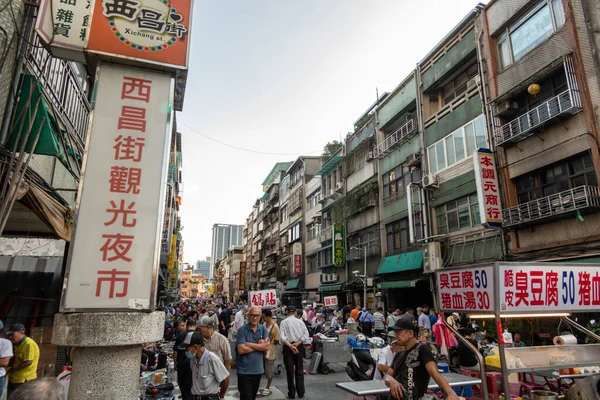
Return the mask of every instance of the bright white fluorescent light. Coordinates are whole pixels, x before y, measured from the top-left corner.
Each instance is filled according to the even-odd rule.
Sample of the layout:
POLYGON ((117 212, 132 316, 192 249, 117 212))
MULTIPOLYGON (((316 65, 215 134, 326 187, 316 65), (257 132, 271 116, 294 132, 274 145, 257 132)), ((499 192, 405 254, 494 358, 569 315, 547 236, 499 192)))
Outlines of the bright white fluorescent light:
MULTIPOLYGON (((520 314, 500 314, 500 318, 533 318, 554 317, 566 317, 572 315, 569 313, 524 313, 520 314)), ((472 319, 494 319, 496 315, 492 314, 472 314, 468 316, 472 319)))

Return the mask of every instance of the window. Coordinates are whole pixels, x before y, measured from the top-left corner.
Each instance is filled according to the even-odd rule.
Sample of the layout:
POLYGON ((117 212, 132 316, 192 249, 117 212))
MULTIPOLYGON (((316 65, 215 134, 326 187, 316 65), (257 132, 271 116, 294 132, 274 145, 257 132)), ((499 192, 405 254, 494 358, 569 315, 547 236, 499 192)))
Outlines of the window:
POLYGON ((476 226, 480 224, 479 208, 477 194, 477 193, 454 200, 436 208, 435 210, 436 214, 437 230, 437 234, 444 234, 476 226))
POLYGON ((543 41, 550 36, 565 23, 565 16, 561 0, 543 0, 539 2, 530 10, 507 28, 497 39, 498 52, 502 69, 517 61, 543 41))
POLYGON ((478 148, 487 146, 486 131, 483 114, 447 136, 429 147, 428 151, 429 165, 430 171, 434 173, 453 165, 472 155, 474 151, 478 148))
POLYGON ((288 218, 288 214, 287 205, 286 205, 281 208, 281 219, 282 221, 286 221, 288 218))
POLYGON ((405 195, 407 185, 412 182, 419 182, 421 177, 421 171, 419 167, 407 167, 404 163, 387 172, 383 176, 383 196, 384 200, 391 200, 399 198, 405 195))
POLYGON ((333 253, 332 246, 330 246, 322 250, 317 253, 318 263, 318 268, 322 268, 324 267, 331 266, 333 263, 333 253))
MULTIPOLYGON (((402 250, 406 250, 410 245, 409 222, 408 218, 405 218, 387 225, 386 226, 386 232, 387 248, 388 254, 393 254, 402 250)), ((420 220, 415 220, 415 239, 420 239, 421 237, 420 220)))
POLYGON ((309 241, 315 239, 316 239, 320 232, 320 225, 318 224, 313 223, 308 225, 307 226, 307 240, 309 241))
MULTIPOLYGON (((550 99, 551 98, 560 94, 568 89, 568 84, 564 68, 561 68, 558 72, 547 78, 539 82, 541 90, 537 95, 531 95, 526 90, 515 96, 513 100, 520 106, 516 114, 525 119, 521 122, 529 124, 530 122, 524 114, 550 99)), ((514 115, 502 120, 506 123, 513 119, 514 115)))
POLYGON ((297 224, 296 224, 288 230, 288 239, 289 243, 291 243, 301 238, 301 224, 299 223, 297 224))
POLYGON ((292 187, 296 185, 301 179, 303 175, 304 171, 303 167, 301 167, 296 170, 290 173, 290 187, 292 187))
POLYGON ((478 74, 477 64, 473 62, 473 64, 460 73, 443 87, 443 93, 444 105, 448 104, 455 99, 459 97, 467 91, 467 82, 478 74))
POLYGON ((517 192, 517 197, 519 204, 525 203, 563 191, 580 186, 586 185, 597 186, 598 184, 594 167, 591 156, 589 152, 585 152, 576 156, 545 167, 524 176, 518 177, 515 181, 517 192))
POLYGON ((318 271, 318 255, 314 255, 312 256, 308 256, 307 259, 308 271, 309 273, 313 273, 318 271))
POLYGON ((311 209, 317 206, 320 198, 320 189, 319 189, 308 197, 307 204, 308 202, 308 209, 311 209))

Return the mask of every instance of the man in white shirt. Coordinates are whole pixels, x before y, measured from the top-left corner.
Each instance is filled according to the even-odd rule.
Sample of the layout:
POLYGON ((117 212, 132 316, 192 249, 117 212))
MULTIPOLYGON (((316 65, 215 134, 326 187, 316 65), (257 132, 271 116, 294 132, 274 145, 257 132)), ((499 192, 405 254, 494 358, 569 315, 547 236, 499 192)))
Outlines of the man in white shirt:
MULTIPOLYGON (((11 341, 7 339, 0 337, 0 398, 3 398, 5 383, 7 379, 6 367, 8 367, 10 359, 13 357, 13 347, 11 341)), ((0 336, 3 332, 3 324, 0 320, 0 336)))
POLYGON ((303 397, 305 393, 303 369, 304 343, 308 341, 309 337, 308 331, 304 322, 300 319, 294 317, 296 310, 295 306, 289 306, 287 309, 288 313, 288 317, 281 322, 280 329, 280 334, 281 340, 284 345, 283 350, 283 358, 286 371, 288 387, 288 399, 294 399, 297 393, 299 398, 303 397))
POLYGON ((373 315, 375 335, 375 337, 382 337, 386 330, 385 321, 385 317, 383 313, 383 308, 379 307, 375 313, 373 315))
POLYGON ((333 330, 337 330, 341 327, 340 326, 342 320, 342 317, 336 317, 334 314, 331 319, 330 326, 331 329, 333 330))
POLYGON ((245 306, 235 314, 234 321, 234 331, 238 331, 245 323, 245 316, 248 311, 248 306, 245 306))
POLYGON ((395 354, 402 348, 394 338, 395 334, 393 331, 387 334, 392 342, 381 350, 378 357, 377 362, 377 370, 374 375, 373 380, 383 380, 389 369, 391 368, 395 354))
POLYGON ((317 313, 316 315, 311 322, 311 328, 315 329, 315 330, 320 328, 324 323, 325 321, 321 313, 317 313))

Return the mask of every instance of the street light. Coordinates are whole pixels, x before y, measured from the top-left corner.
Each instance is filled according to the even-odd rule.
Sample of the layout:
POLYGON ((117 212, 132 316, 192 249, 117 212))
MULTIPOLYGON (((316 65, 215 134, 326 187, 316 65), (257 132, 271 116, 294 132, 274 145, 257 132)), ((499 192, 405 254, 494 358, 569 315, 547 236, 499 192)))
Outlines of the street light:
MULTIPOLYGON (((363 281, 363 308, 366 309, 367 307, 367 298, 366 294, 367 290, 367 247, 366 245, 363 247, 364 251, 364 275, 362 276, 363 281)), ((355 276, 360 277, 358 278, 362 277, 359 274, 358 276, 358 271, 354 271, 355 276)), ((356 247, 351 247, 351 250, 360 250, 360 248, 356 247)))

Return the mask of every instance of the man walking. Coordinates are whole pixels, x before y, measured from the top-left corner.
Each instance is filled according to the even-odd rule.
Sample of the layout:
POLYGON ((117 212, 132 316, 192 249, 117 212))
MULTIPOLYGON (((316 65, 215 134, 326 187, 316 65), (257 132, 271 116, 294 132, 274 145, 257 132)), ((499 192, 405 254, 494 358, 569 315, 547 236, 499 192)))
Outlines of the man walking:
POLYGON ((188 334, 192 333, 196 331, 196 320, 189 318, 186 324, 186 330, 178 335, 175 341, 174 348, 173 359, 177 373, 177 380, 181 393, 182 400, 192 400, 192 373, 190 364, 190 360, 186 357, 186 353, 185 349, 181 349, 179 348, 186 338, 188 334))
POLYGON ((7 339, 1 337, 4 325, 0 320, 0 399, 3 398, 5 382, 6 382, 7 368, 11 359, 13 355, 13 350, 12 343, 7 339))
POLYGON ((309 338, 308 331, 305 324, 300 320, 294 317, 296 310, 294 306, 288 306, 288 316, 281 324, 281 339, 284 345, 283 352, 284 365, 286 370, 288 389, 287 398, 294 399, 297 392, 299 398, 303 398, 305 393, 303 369, 304 344, 309 338))
POLYGON ((359 320, 362 324, 363 332, 367 337, 372 337, 372 330, 374 319, 372 314, 367 309, 363 309, 363 311, 359 318, 359 320))
POLYGON ((189 332, 178 349, 184 349, 192 372, 192 387, 191 391, 193 400, 218 400, 223 399, 229 386, 230 374, 217 356, 205 348, 203 337, 197 332, 189 332))
POLYGON ((229 342, 224 336, 215 330, 214 320, 208 316, 203 316, 200 320, 198 327, 201 335, 203 336, 205 348, 220 358, 220 359, 228 370, 231 368, 232 357, 229 342))
POLYGON ((429 317, 424 311, 424 309, 420 307, 417 308, 418 319, 419 335, 421 339, 428 342, 431 341, 431 325, 429 317))
POLYGON ((261 395, 263 396, 267 396, 271 394, 270 388, 273 380, 276 354, 276 345, 278 345, 280 341, 280 329, 273 319, 272 311, 269 308, 262 311, 265 324, 269 335, 270 349, 265 355, 264 366, 265 372, 265 376, 267 379, 267 383, 266 388, 262 390, 261 395))
POLYGON ((373 315, 375 334, 376 337, 380 337, 383 338, 383 334, 384 334, 386 330, 385 321, 385 317, 383 313, 383 308, 379 307, 377 310, 373 315))
POLYGON ((25 335, 25 325, 17 323, 13 325, 7 333, 7 337, 10 339, 14 346, 14 361, 13 366, 10 370, 9 375, 8 396, 21 385, 29 381, 37 379, 37 368, 40 354, 38 345, 35 341, 25 335))
POLYGON ((233 330, 236 332, 245 324, 245 317, 248 311, 248 307, 247 306, 243 306, 235 315, 234 320, 233 330))
POLYGON ((248 311, 248 323, 240 327, 237 334, 237 343, 236 341, 238 355, 236 363, 238 378, 238 390, 240 394, 240 400, 255 400, 259 389, 261 376, 264 372, 264 364, 263 359, 264 353, 270 349, 270 344, 268 340, 268 331, 263 325, 259 325, 261 314, 260 308, 256 307, 251 307, 248 311))

